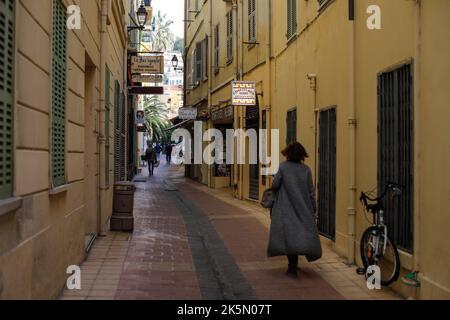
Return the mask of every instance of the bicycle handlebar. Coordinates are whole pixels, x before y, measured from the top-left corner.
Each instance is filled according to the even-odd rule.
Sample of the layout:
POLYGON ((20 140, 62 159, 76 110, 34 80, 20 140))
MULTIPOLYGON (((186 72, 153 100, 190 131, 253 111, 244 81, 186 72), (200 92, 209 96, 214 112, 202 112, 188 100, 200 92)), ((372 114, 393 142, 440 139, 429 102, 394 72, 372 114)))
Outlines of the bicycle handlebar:
POLYGON ((362 203, 366 208, 370 209, 370 205, 369 205, 368 201, 379 203, 382 199, 384 199, 390 189, 391 190, 396 191, 396 192, 401 194, 401 190, 403 187, 397 183, 392 182, 388 182, 381 196, 374 198, 369 197, 366 193, 362 192, 360 198, 360 200, 362 203))

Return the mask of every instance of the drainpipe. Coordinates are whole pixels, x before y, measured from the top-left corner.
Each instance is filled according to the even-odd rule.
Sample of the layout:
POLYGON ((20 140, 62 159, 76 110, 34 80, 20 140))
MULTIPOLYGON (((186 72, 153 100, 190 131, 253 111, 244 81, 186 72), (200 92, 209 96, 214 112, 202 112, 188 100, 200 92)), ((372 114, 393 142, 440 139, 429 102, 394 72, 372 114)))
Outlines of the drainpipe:
MULTIPOLYGON (((415 115, 414 120, 415 144, 414 142, 415 155, 418 155, 420 154, 420 142, 418 138, 420 135, 420 124, 419 126, 420 117, 418 116, 420 111, 421 95, 420 85, 421 73, 421 16, 422 4, 421 0, 416 0, 416 40, 414 58, 414 113, 415 115)), ((420 159, 414 162, 416 162, 414 173, 414 230, 414 270, 420 272, 421 268, 420 263, 420 223, 421 225, 420 216, 420 201, 419 197, 420 193, 420 159)), ((415 160, 419 158, 415 156, 415 160)))
POLYGON ((356 186, 356 130, 357 122, 356 117, 355 94, 355 23, 354 19, 349 19, 349 65, 349 116, 348 120, 349 132, 349 185, 347 217, 348 223, 348 264, 351 265, 355 263, 355 230, 356 208, 357 189, 356 186))
POLYGON ((317 75, 315 74, 308 74, 307 77, 310 82, 310 87, 313 92, 313 109, 315 117, 314 118, 314 182, 316 190, 316 195, 317 193, 318 183, 317 184, 318 164, 318 118, 319 110, 317 106, 317 75))
MULTIPOLYGON (((212 1, 210 1, 209 6, 209 34, 208 39, 209 37, 208 44, 209 48, 206 49, 209 55, 208 61, 209 65, 208 88, 208 109, 210 109, 212 104, 212 88, 213 66, 213 51, 212 49, 214 45, 213 42, 215 40, 213 37, 213 20, 212 22, 213 6, 212 1)), ((212 183, 213 165, 207 165, 207 183, 208 187, 212 188, 212 183)), ((210 119, 206 122, 207 126, 206 130, 214 127, 213 126, 210 119)))
MULTIPOLYGON (((266 155, 272 158, 272 138, 271 134, 272 124, 272 115, 271 92, 272 88, 271 77, 271 67, 272 45, 272 0, 268 0, 267 3, 268 6, 267 11, 267 20, 269 27, 267 36, 268 38, 267 46, 266 63, 266 89, 268 89, 264 93, 264 98, 266 106, 266 128, 267 132, 266 145, 267 150, 266 155)), ((267 176, 267 186, 271 186, 272 182, 272 178, 269 176, 267 176)))
POLYGON ((107 30, 107 20, 109 1, 111 0, 102 0, 101 5, 101 23, 100 34, 101 38, 100 49, 100 94, 99 103, 98 130, 98 173, 98 188, 97 201, 98 207, 97 222, 98 234, 101 236, 103 232, 102 223, 102 179, 105 168, 102 159, 105 154, 104 146, 105 142, 105 132, 103 124, 105 120, 105 108, 104 104, 105 90, 106 54, 107 30))

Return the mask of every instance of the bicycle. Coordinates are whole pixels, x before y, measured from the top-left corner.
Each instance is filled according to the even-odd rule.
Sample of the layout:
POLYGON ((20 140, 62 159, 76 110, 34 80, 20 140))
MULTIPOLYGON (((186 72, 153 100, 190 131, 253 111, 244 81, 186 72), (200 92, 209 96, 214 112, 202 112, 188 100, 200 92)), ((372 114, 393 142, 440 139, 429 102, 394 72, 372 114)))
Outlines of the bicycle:
POLYGON ((392 240, 388 235, 388 228, 385 222, 383 199, 390 193, 392 193, 392 199, 402 194, 400 186, 394 183, 388 183, 381 196, 375 197, 368 193, 361 193, 360 200, 365 210, 365 216, 369 212, 373 214, 373 219, 372 226, 365 230, 361 238, 360 247, 360 252, 364 268, 364 275, 370 266, 379 266, 381 273, 381 285, 388 286, 399 279, 400 267, 400 259, 396 244, 392 240))

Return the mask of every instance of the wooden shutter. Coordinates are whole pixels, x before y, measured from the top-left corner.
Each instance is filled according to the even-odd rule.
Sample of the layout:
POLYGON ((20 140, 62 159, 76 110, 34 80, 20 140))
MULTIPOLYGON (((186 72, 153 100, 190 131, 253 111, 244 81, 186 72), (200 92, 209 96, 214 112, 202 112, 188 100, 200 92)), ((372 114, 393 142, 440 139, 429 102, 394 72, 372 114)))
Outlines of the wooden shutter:
POLYGON ((287 115, 286 126, 287 124, 286 144, 288 145, 292 143, 297 141, 297 110, 296 109, 288 111, 287 115))
POLYGON ((206 36, 204 40, 202 42, 202 66, 203 80, 207 80, 208 78, 208 36, 206 36))
POLYGON ((196 43, 195 58, 195 85, 197 85, 197 82, 201 81, 202 77, 202 42, 198 42, 196 43))
POLYGON ((114 179, 116 182, 121 180, 120 173, 120 168, 121 162, 120 164, 121 154, 121 121, 120 98, 120 84, 116 79, 115 83, 114 92, 114 146, 114 179))
POLYGON ((60 0, 53 0, 53 22, 52 45, 52 136, 52 187, 58 187, 64 185, 66 182, 66 99, 67 75, 66 73, 67 63, 66 53, 67 49, 66 19, 66 10, 60 0))
POLYGON ((105 156, 104 160, 105 170, 105 187, 108 188, 109 186, 110 163, 110 71, 106 66, 105 75, 105 156))
POLYGON ((14 0, 8 0, 6 1, 0 1, 0 199, 9 198, 12 194, 12 138, 13 130, 12 125, 13 121, 12 117, 13 107, 13 84, 14 32, 14 0))
POLYGON ((219 55, 220 41, 219 34, 220 28, 219 30, 219 25, 218 23, 215 27, 214 36, 214 72, 218 72, 219 70, 219 64, 220 62, 219 55))
POLYGON ((256 40, 256 0, 248 0, 248 30, 249 34, 248 36, 249 42, 255 42, 256 40))
POLYGON ((126 124, 126 115, 125 96, 123 92, 123 90, 120 96, 120 117, 121 123, 120 130, 121 134, 120 141, 120 180, 124 181, 126 178, 126 124))
POLYGON ((233 16, 232 11, 229 11, 227 14, 227 61, 230 62, 232 61, 233 57, 233 16))

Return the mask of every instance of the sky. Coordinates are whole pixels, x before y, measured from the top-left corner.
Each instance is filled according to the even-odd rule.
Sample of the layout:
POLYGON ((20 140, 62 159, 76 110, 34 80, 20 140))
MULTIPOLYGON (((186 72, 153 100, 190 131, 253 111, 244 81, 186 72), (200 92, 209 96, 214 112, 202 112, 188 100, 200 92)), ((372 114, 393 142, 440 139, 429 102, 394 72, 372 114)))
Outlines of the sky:
POLYGON ((155 16, 159 9, 163 14, 167 14, 167 19, 174 21, 172 25, 172 30, 175 35, 181 38, 185 37, 184 36, 184 0, 152 0, 152 5, 154 14, 155 16))

